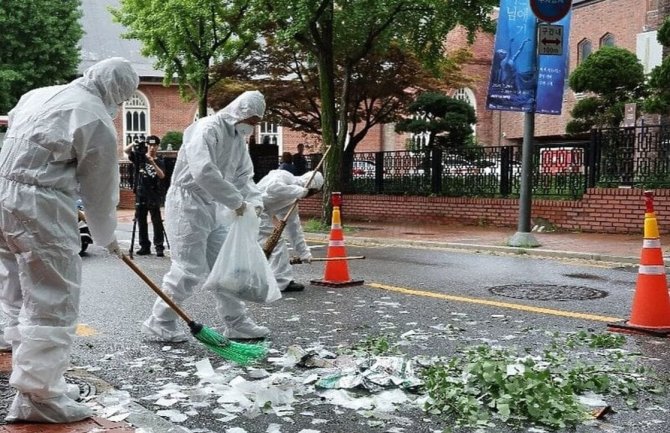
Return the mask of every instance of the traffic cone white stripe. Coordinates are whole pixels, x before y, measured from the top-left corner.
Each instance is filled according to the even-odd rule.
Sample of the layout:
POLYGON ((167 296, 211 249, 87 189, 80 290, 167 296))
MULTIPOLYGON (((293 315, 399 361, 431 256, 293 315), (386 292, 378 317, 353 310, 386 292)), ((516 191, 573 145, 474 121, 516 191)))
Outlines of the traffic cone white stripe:
POLYGON ((344 247, 345 245, 343 240, 339 241, 335 240, 331 240, 330 242, 329 240, 329 246, 334 247, 344 247))
POLYGON ((643 248, 660 248, 661 244, 660 239, 644 239, 643 242, 643 248))
POLYGON ((665 271, 665 266, 653 265, 640 265, 639 268, 639 274, 648 275, 661 275, 665 274, 666 270, 665 271))
POLYGON ((338 224, 334 223, 330 225, 332 230, 338 229, 342 229, 342 228, 341 224, 338 224))

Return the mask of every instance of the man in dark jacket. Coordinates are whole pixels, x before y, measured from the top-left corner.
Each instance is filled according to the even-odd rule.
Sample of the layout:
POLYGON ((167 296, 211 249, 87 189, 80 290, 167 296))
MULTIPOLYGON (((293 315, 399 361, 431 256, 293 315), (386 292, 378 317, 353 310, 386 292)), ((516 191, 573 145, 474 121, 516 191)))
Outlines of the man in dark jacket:
POLYGON ((135 216, 138 228, 140 249, 135 254, 140 255, 147 255, 151 254, 148 230, 147 215, 150 214, 154 234, 153 239, 157 257, 164 257, 164 229, 160 210, 163 200, 162 181, 165 177, 165 164, 162 158, 157 153, 161 139, 154 135, 150 135, 145 142, 132 143, 124 149, 134 166, 135 180, 134 190, 136 198, 135 211, 135 216))

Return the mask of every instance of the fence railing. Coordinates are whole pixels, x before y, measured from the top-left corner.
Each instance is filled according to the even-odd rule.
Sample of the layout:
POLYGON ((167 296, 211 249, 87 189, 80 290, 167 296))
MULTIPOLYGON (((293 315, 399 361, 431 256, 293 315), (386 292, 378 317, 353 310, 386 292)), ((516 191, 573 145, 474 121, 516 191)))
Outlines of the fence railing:
MULTIPOLYGON (((463 149, 453 152, 437 149, 421 152, 408 151, 366 152, 355 153, 350 184, 348 190, 352 193, 461 196, 499 197, 518 196, 520 188, 521 166, 521 146, 489 146, 463 149)), ((535 195, 567 197, 580 197, 586 189, 586 165, 587 143, 581 143, 540 145, 536 147, 532 160, 533 176, 533 191, 535 195)))
MULTIPOLYGON (((532 159, 532 196, 575 199, 582 196, 589 187, 617 187, 670 188, 670 126, 648 125, 639 127, 594 130, 589 141, 546 143, 534 145, 532 159)), ((518 197, 520 192, 522 146, 487 146, 450 151, 439 149, 418 152, 408 151, 355 152, 348 183, 344 186, 344 192, 371 194, 461 196, 482 197, 518 197)), ((121 163, 121 188, 132 189, 133 183, 132 163, 121 163)), ((166 191, 174 163, 174 158, 166 157, 167 178, 166 191)), ((274 162, 269 160, 259 171, 259 177, 274 167, 274 162)), ((317 165, 321 155, 307 155, 310 167, 317 165)))

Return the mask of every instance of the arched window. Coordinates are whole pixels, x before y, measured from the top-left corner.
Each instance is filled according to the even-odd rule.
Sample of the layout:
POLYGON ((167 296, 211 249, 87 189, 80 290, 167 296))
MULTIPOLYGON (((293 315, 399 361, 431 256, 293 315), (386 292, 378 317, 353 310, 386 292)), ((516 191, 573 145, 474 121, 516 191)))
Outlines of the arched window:
MULTIPOLYGON (((453 98, 467 102, 474 110, 476 116, 477 112, 476 98, 474 93, 471 89, 467 88, 459 88, 454 94, 453 98)), ((472 124, 473 131, 473 135, 477 136, 476 135, 476 124, 472 124)))
POLYGON ((138 91, 136 91, 130 99, 124 103, 123 107, 124 111, 124 131, 125 143, 128 144, 132 142, 136 139, 144 139, 149 133, 149 108, 146 97, 138 91))
POLYGON ((587 39, 584 39, 578 43, 577 50, 578 57, 577 58, 577 63, 580 64, 591 54, 592 50, 592 45, 591 41, 587 39))
POLYGON ((257 143, 264 144, 270 144, 279 146, 280 155, 283 150, 281 132, 281 128, 278 124, 274 124, 269 122, 261 122, 258 127, 258 139, 257 143))
POLYGON ((614 35, 610 33, 606 33, 600 40, 600 47, 607 46, 615 46, 615 39, 614 35))

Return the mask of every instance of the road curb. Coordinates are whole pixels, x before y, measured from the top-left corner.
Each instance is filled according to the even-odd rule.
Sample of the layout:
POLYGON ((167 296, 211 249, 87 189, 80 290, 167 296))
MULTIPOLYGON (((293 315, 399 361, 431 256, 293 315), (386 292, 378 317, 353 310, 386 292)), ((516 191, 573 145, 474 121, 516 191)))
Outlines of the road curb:
MULTIPOLYGON (((346 244, 362 246, 404 246, 424 248, 434 248, 460 250, 476 252, 492 252, 513 255, 524 255, 536 257, 540 257, 587 260, 594 261, 628 264, 639 264, 639 257, 622 256, 603 254, 568 251, 553 250, 538 248, 530 248, 503 246, 473 244, 453 242, 428 241, 420 240, 411 240, 395 238, 370 238, 366 237, 348 236, 346 244)), ((311 233, 305 235, 311 242, 328 242, 328 235, 311 233)))

